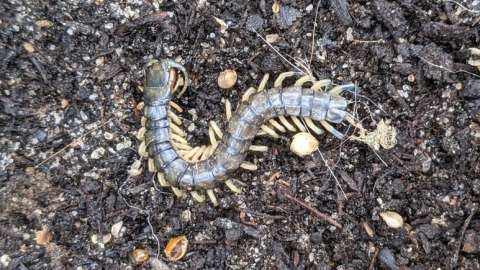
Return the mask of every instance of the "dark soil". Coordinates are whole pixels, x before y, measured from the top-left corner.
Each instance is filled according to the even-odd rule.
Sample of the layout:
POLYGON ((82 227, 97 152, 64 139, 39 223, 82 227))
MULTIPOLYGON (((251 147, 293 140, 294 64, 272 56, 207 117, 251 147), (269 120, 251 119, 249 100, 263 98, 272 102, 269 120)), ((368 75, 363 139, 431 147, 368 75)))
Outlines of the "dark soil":
MULTIPOLYGON (((144 65, 152 58, 172 58, 185 64, 192 77, 192 85, 179 103, 188 110, 196 109, 195 130, 190 138, 192 142, 207 142, 208 120, 214 120, 226 127, 222 99, 227 98, 235 105, 245 89, 258 84, 264 73, 273 75, 292 70, 253 30, 261 35, 278 34, 281 39, 272 45, 284 55, 299 59, 310 59, 316 7, 316 1, 281 1, 279 16, 272 13, 272 1, 199 0, 195 1, 130 0, 122 1, 94 0, 82 1, 2 0, 0 8, 0 269, 123 269, 134 267, 150 269, 152 264, 136 266, 129 255, 136 248, 145 248, 153 259, 157 253, 157 244, 151 229, 160 241, 160 260, 165 260, 163 249, 169 238, 184 234, 190 241, 187 254, 181 261, 167 264, 175 269, 480 269, 480 86, 479 71, 466 64, 470 47, 480 47, 480 14, 466 11, 449 1, 323 1, 319 2, 311 69, 317 78, 330 78, 337 83, 355 82, 364 96, 380 106, 361 98, 371 109, 374 120, 389 119, 398 130, 398 144, 394 149, 378 151, 379 157, 366 145, 350 141, 341 142, 328 134, 321 138, 321 151, 338 178, 347 200, 318 154, 300 160, 288 150, 290 134, 277 141, 261 138, 256 142, 268 145, 270 152, 248 156, 260 167, 256 172, 238 171, 234 176, 245 184, 243 194, 235 195, 223 188, 219 188, 220 207, 175 199, 169 189, 159 189, 148 172, 136 177, 128 177, 128 168, 138 157, 135 135, 140 126, 140 113, 134 108, 143 98, 137 87, 142 85, 144 65), (227 68, 236 69, 239 78, 234 90, 219 90, 216 80, 218 73, 227 68), (112 225, 121 221, 125 229, 124 235, 102 246, 92 242, 92 235, 109 234, 112 225), (284 191, 342 224, 342 230, 314 217, 310 211, 284 196, 284 191), (406 222, 402 229, 388 228, 378 215, 386 210, 396 211, 406 222), (46 225, 54 238, 45 246, 36 245, 35 234, 46 225), (226 21, 228 28, 223 34, 213 16, 226 21), (367 235, 366 226, 373 228, 373 235, 367 235)), ((480 9, 479 1, 461 1, 468 8, 480 9)))

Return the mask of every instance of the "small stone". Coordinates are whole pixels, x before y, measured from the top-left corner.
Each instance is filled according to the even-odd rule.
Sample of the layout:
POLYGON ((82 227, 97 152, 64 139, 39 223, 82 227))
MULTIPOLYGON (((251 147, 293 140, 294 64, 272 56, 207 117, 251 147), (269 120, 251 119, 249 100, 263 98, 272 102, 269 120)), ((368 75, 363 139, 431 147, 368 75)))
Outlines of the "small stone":
POLYGON ((104 156, 106 151, 105 150, 103 147, 100 147, 96 149, 91 153, 90 158, 93 159, 99 159, 104 156))
POLYGON ((108 140, 113 140, 114 136, 113 134, 108 132, 104 132, 104 134, 103 134, 105 139, 108 140))
POLYGON ((95 62, 96 66, 102 66, 104 64, 105 60, 105 59, 104 57, 100 57, 96 59, 95 62))
POLYGON ((353 33, 353 29, 352 27, 348 27, 346 31, 346 40, 350 42, 354 40, 353 33))
POLYGON ((313 9, 313 4, 309 4, 306 8, 307 9, 305 9, 307 13, 311 12, 313 9))
POLYGON ((232 229, 225 230, 225 235, 226 241, 231 243, 236 241, 240 239, 244 233, 239 229, 234 228, 232 229))
POLYGON ((480 254, 480 233, 475 231, 476 230, 469 230, 467 231, 466 231, 462 249, 463 252, 470 254, 480 254))
POLYGON ((26 42, 25 41, 22 45, 26 52, 29 53, 29 54, 34 52, 35 50, 35 49, 31 43, 26 42))
POLYGON ((264 20, 258 15, 253 15, 249 16, 246 22, 246 26, 247 30, 254 32, 257 31, 257 32, 262 29, 264 22, 264 20))
POLYGON ((389 268, 388 269, 394 270, 398 270, 400 268, 396 265, 396 261, 395 258, 390 249, 386 248, 384 248, 379 252, 378 256, 379 260, 386 266, 389 268))
POLYGON ((132 143, 130 140, 126 140, 122 142, 117 144, 116 146, 116 150, 119 151, 120 151, 127 148, 131 147, 132 143))
POLYGON ((61 102, 61 108, 64 109, 68 107, 69 105, 69 101, 66 99, 62 99, 61 102))
POLYGON ((122 221, 115 223, 111 228, 111 233, 114 238, 121 238, 124 234, 126 230, 126 229, 123 225, 123 221, 122 221))
POLYGON ((105 29, 109 30, 113 29, 114 26, 113 23, 109 22, 111 23, 106 23, 104 26, 105 29))
POLYGON ((410 74, 409 76, 408 74, 407 80, 410 82, 414 82, 415 80, 415 75, 414 74, 410 74))
POLYGON ((47 226, 43 226, 42 229, 42 230, 36 232, 36 235, 35 240, 37 244, 41 246, 45 246, 52 240, 53 236, 51 232, 49 231, 47 226))
POLYGON ((3 267, 7 268, 9 265, 11 261, 11 259, 9 255, 5 254, 3 254, 0 258, 0 263, 3 267))
POLYGON ((272 44, 276 43, 279 39, 280 36, 277 34, 268 34, 270 35, 266 35, 266 38, 265 36, 267 42, 272 44))
POLYGON ((188 223, 191 221, 191 215, 192 215, 191 211, 187 209, 182 212, 181 217, 183 222, 188 223))
POLYGON ((53 22, 52 22, 48 20, 39 20, 35 22, 36 26, 40 28, 48 28, 52 26, 53 26, 53 22))

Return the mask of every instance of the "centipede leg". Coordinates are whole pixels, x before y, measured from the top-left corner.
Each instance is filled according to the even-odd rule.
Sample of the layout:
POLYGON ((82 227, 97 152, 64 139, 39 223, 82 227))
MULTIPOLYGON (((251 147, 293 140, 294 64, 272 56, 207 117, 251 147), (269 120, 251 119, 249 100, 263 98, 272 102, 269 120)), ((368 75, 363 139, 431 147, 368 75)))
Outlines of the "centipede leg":
POLYGON ((227 99, 225 99, 225 108, 226 120, 229 121, 231 119, 232 115, 232 106, 229 100, 227 99))
POLYGON ((323 121, 320 121, 321 125, 329 132, 336 137, 341 140, 344 138, 344 135, 340 132, 337 130, 326 121, 325 120, 321 120, 323 121))
POLYGON ((177 112, 182 113, 183 111, 183 109, 176 103, 172 101, 169 102, 169 103, 171 107, 175 109, 177 112))
POLYGON ((157 178, 160 185, 160 186, 165 187, 169 187, 170 185, 170 184, 165 178, 164 174, 160 172, 157 173, 157 178))
POLYGON ((131 176, 137 176, 141 174, 142 172, 142 167, 141 169, 142 164, 142 161, 140 160, 136 160, 130 167, 129 171, 128 169, 128 174, 131 176))
POLYGON ((305 122, 309 129, 311 129, 315 134, 320 135, 324 133, 322 129, 316 125, 310 117, 304 117, 305 122))
POLYGON ((145 127, 141 127, 138 131, 136 135, 136 137, 139 141, 143 141, 145 139, 145 135, 146 129, 145 127))
POLYGON ((185 196, 185 192, 184 191, 172 186, 171 187, 171 188, 176 197, 181 198, 185 196))
POLYGON ((146 147, 145 141, 142 141, 140 145, 139 144, 138 152, 141 157, 146 158, 148 157, 148 153, 146 147))
POLYGON ((234 184, 232 180, 230 179, 224 182, 225 184, 232 192, 237 193, 237 194, 242 193, 242 190, 234 184))
POLYGON ((179 116, 177 116, 174 112, 170 110, 168 113, 169 118, 173 121, 172 122, 180 126, 182 125, 182 121, 179 116))
POLYGON ((300 88, 304 84, 308 82, 310 82, 314 83, 316 80, 316 78, 312 76, 308 75, 305 75, 300 78, 295 82, 294 86, 300 86, 300 88))
POLYGON ((289 77, 290 77, 300 74, 297 72, 283 72, 285 73, 281 73, 276 79, 274 83, 274 87, 277 88, 281 88, 284 80, 289 77))
POLYGON ((216 122, 214 121, 210 121, 209 123, 216 135, 221 139, 222 139, 223 135, 223 133, 216 122))
POLYGON ((299 128, 298 129, 302 131, 302 132, 306 132, 307 130, 298 117, 294 116, 293 116, 291 117, 290 117, 295 125, 299 128))
POLYGON ((284 126, 283 126, 274 119, 270 119, 269 122, 274 128, 283 133, 285 133, 287 131, 284 126))
MULTIPOLYGON (((269 135, 274 138, 277 139, 281 138, 280 137, 274 130, 266 125, 262 125, 261 128, 262 131, 266 133, 265 134, 269 135)), ((259 135, 261 134, 259 133, 258 133, 259 135)))
POLYGON ((279 116, 278 118, 283 126, 287 128, 288 130, 292 132, 296 132, 297 131, 295 127, 289 123, 285 116, 279 116))
POLYGON ((257 90, 255 88, 251 87, 249 88, 248 88, 242 96, 241 101, 244 102, 248 101, 248 100, 252 94, 254 94, 257 90))
POLYGON ((148 171, 152 173, 156 172, 155 164, 154 159, 150 158, 148 160, 148 171))
POLYGON ((192 197, 195 201, 199 203, 203 203, 205 201, 206 197, 198 192, 199 191, 191 191, 190 193, 192 197))
POLYGON ((215 207, 219 205, 218 201, 215 194, 214 195, 214 191, 211 189, 207 189, 207 191, 206 192, 210 200, 215 207))
POLYGON ((258 169, 257 165, 254 164, 249 162, 244 162, 239 166, 244 169, 246 169, 244 170, 254 171, 258 169))
POLYGON ((257 92, 259 92, 263 91, 266 87, 270 75, 267 72, 263 77, 258 87, 257 92))
POLYGON ((323 87, 324 88, 332 84, 332 81, 328 79, 324 79, 326 80, 321 80, 314 82, 312 86, 310 88, 316 91, 323 91, 323 87))

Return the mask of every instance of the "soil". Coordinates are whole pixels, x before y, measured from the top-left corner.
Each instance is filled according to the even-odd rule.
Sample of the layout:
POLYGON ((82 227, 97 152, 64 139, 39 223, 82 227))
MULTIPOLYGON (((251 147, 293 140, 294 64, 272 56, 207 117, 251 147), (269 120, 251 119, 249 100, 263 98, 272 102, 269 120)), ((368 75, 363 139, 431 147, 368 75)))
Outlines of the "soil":
MULTIPOLYGON (((467 64, 470 47, 480 47, 480 14, 463 9, 453 1, 343 1, 279 1, 280 13, 273 13, 271 0, 250 1, 74 0, 55 1, 4 0, 0 7, 0 268, 15 269, 252 269, 480 269, 480 83, 479 70, 467 64), (218 188, 219 206, 195 203, 191 198, 177 200, 170 189, 161 189, 148 172, 129 178, 129 166, 138 159, 136 133, 140 126, 141 113, 135 107, 142 99, 143 68, 151 58, 172 58, 184 64, 192 78, 188 93, 177 102, 187 111, 182 115, 196 127, 187 138, 193 143, 208 142, 208 121, 215 120, 224 130, 226 122, 222 103, 227 98, 235 105, 248 87, 257 85, 266 72, 273 76, 294 68, 259 37, 278 33, 279 39, 271 45, 291 62, 306 61, 317 78, 329 78, 338 84, 353 82, 358 86, 360 115, 370 130, 382 119, 389 119, 398 130, 397 145, 391 150, 374 151, 364 144, 350 140, 340 141, 328 134, 320 136, 323 157, 333 170, 336 181, 319 154, 300 159, 289 151, 290 133, 277 140, 260 137, 254 143, 270 146, 267 153, 251 153, 247 159, 259 165, 257 171, 238 170, 232 177, 245 184, 241 194, 234 194, 223 187, 218 188), (189 241, 186 257, 176 262, 168 262, 163 252, 168 239, 184 234, 189 241), (236 70, 239 80, 232 90, 221 90, 217 84, 217 73, 228 68, 236 70), (389 228, 378 214, 387 210, 400 214, 404 221, 403 228, 389 228), (316 211, 326 214, 340 224, 341 229, 316 216, 309 209, 291 200, 292 196, 316 211), (120 234, 102 244, 95 237, 109 234, 113 225, 120 223, 123 228, 120 234), (150 255, 150 261, 136 264, 131 255, 133 250, 142 248, 150 255), (224 32, 213 17, 223 20, 228 27, 224 32), (43 227, 48 237, 35 236, 43 227)), ((479 1, 460 1, 471 10, 480 10, 479 1)))

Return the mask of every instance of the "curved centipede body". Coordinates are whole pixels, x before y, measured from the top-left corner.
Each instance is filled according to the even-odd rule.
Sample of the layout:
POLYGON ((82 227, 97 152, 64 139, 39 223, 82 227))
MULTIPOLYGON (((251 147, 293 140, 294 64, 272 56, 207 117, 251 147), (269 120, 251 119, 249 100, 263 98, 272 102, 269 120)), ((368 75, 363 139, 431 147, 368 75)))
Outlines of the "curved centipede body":
MULTIPOLYGON (((181 190, 193 191, 191 195, 198 196, 197 190, 207 190, 207 195, 212 199, 211 189, 220 183, 225 183, 233 190, 232 184, 228 179, 228 175, 241 166, 254 138, 262 128, 265 122, 272 119, 286 116, 310 118, 332 127, 328 123, 341 123, 346 117, 347 100, 343 97, 298 86, 279 88, 273 88, 253 93, 239 105, 235 113, 231 115, 227 129, 217 147, 212 147, 213 153, 206 155, 204 159, 193 163, 185 159, 176 147, 169 117, 169 110, 174 84, 172 69, 179 69, 187 77, 185 69, 181 65, 169 60, 164 60, 160 62, 154 62, 147 66, 144 91, 145 134, 145 147, 156 170, 163 172, 160 180, 171 185, 175 193, 181 190)), ((339 138, 344 137, 341 133, 332 128, 329 131, 339 138)), ((353 85, 348 85, 343 88, 353 87, 353 85)))

